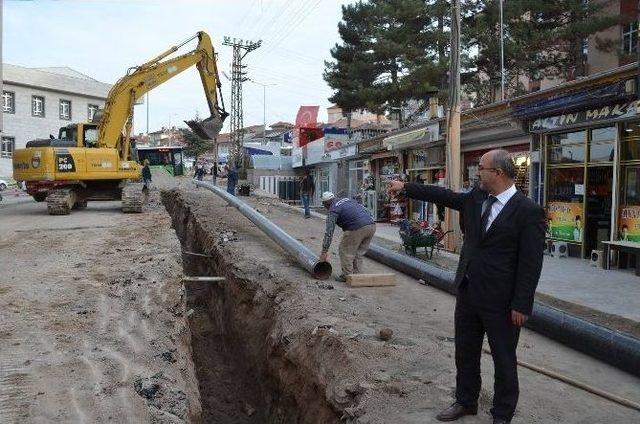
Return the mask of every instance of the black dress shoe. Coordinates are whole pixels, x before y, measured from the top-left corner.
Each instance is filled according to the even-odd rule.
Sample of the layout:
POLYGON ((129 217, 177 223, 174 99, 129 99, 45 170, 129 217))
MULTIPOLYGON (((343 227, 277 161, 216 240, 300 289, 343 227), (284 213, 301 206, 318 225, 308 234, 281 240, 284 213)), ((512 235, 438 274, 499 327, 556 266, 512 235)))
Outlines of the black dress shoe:
POLYGON ((501 418, 494 418, 493 420, 493 424, 510 424, 511 422, 512 421, 501 418))
POLYGON ((436 419, 440 421, 454 421, 465 415, 477 415, 477 407, 467 407, 456 402, 436 416, 436 419))

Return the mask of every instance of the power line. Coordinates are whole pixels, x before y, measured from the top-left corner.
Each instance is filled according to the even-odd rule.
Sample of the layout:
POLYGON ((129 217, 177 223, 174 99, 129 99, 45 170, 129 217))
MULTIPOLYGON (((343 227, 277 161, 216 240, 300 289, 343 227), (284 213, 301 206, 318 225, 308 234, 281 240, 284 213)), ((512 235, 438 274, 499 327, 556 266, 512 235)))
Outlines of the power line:
POLYGON ((269 40, 269 37, 263 37, 265 40, 265 45, 269 46, 268 48, 262 51, 263 55, 271 50, 286 38, 310 13, 318 4, 321 0, 317 0, 315 4, 309 7, 310 2, 306 3, 299 3, 297 7, 289 18, 279 23, 279 28, 288 28, 288 30, 284 32, 279 32, 273 40, 269 40), (306 13, 302 12, 307 9, 306 13))
MULTIPOLYGON (((262 39, 266 40, 267 32, 271 26, 278 22, 278 28, 286 22, 284 15, 286 15, 286 11, 292 6, 296 7, 296 4, 299 8, 300 3, 293 2, 289 1, 285 1, 279 9, 275 11, 271 17, 265 17, 264 22, 262 19, 253 27, 253 31, 251 33, 252 37, 260 35, 262 39)), ((294 16, 294 13, 291 14, 294 16)))
POLYGON ((264 52, 265 53, 271 50, 277 46, 288 37, 291 32, 297 28, 301 23, 305 21, 307 17, 311 14, 316 7, 320 4, 321 0, 316 0, 316 2, 303 14, 298 17, 297 21, 295 21, 291 25, 286 32, 282 33, 281 36, 277 37, 275 41, 269 42, 268 41, 267 46, 264 52))
POLYGON ((241 28, 244 23, 245 23, 246 19, 249 15, 255 4, 256 4, 257 0, 253 0, 252 2, 246 10, 243 16, 240 21, 237 25, 238 28, 241 28))

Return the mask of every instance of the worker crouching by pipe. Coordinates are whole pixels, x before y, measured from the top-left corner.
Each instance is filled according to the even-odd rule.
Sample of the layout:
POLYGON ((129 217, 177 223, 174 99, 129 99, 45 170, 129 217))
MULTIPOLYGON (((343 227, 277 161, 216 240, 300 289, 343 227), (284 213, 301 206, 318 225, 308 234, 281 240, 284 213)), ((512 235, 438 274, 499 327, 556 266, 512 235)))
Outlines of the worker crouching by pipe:
POLYGON ((329 212, 326 222, 326 228, 320 258, 321 262, 327 262, 327 253, 332 241, 333 233, 337 224, 343 231, 343 236, 339 248, 339 254, 342 270, 342 274, 335 279, 345 283, 347 275, 360 273, 362 270, 363 258, 375 233, 376 228, 375 223, 367 209, 353 199, 345 198, 336 198, 332 192, 324 192, 321 198, 323 205, 329 212))

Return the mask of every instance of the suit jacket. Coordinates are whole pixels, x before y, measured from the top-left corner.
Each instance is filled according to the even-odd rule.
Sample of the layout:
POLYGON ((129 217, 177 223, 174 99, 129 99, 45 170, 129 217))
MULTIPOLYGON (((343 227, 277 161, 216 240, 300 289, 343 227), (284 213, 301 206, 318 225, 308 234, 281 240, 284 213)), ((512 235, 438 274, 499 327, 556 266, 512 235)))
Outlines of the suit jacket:
POLYGON ((477 305, 494 310, 512 309, 530 316, 533 307, 534 295, 542 269, 545 222, 543 208, 518 191, 512 196, 492 223, 485 235, 482 234, 481 223, 482 206, 487 197, 487 193, 477 187, 466 193, 457 193, 441 187, 407 183, 405 187, 407 195, 412 198, 437 203, 461 212, 465 229, 464 240, 455 280, 457 290, 467 290, 469 300, 477 305))

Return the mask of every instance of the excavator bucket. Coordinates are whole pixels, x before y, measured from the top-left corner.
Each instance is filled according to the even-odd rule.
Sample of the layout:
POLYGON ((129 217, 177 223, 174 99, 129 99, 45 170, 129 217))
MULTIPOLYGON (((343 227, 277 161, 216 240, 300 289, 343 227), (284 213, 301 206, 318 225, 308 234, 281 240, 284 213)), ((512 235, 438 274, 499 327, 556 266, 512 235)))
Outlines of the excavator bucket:
POLYGON ((193 120, 189 121, 184 121, 192 130, 197 136, 203 139, 214 139, 220 132, 223 126, 224 119, 226 118, 227 114, 215 114, 210 117, 202 121, 197 121, 193 120))

